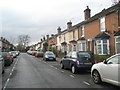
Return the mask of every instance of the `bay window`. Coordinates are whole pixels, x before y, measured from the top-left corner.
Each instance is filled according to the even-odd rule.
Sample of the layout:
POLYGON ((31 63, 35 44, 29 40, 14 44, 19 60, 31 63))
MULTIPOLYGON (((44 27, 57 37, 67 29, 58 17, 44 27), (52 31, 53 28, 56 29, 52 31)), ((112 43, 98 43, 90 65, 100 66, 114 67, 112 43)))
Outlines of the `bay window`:
POLYGON ((116 42, 116 53, 120 53, 120 36, 116 36, 115 40, 116 42))
POLYGON ((97 40, 97 53, 100 55, 105 55, 109 54, 109 40, 97 40))

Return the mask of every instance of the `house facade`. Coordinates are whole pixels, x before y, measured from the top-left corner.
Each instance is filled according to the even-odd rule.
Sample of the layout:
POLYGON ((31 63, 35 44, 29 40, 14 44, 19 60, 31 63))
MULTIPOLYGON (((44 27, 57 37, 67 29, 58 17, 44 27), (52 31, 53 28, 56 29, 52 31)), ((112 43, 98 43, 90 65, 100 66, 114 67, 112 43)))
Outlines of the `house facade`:
POLYGON ((67 22, 67 29, 63 30, 62 31, 60 27, 57 28, 58 33, 52 37, 46 40, 42 40, 41 43, 40 47, 43 48, 43 44, 44 42, 48 42, 49 45, 55 46, 57 50, 62 52, 63 53, 67 53, 71 51, 90 51, 94 53, 94 54, 103 55, 113 55, 117 53, 120 53, 120 1, 119 3, 107 9, 103 9, 102 11, 91 17, 91 11, 87 5, 87 7, 84 11, 84 18, 85 20, 73 26, 71 21, 67 22))

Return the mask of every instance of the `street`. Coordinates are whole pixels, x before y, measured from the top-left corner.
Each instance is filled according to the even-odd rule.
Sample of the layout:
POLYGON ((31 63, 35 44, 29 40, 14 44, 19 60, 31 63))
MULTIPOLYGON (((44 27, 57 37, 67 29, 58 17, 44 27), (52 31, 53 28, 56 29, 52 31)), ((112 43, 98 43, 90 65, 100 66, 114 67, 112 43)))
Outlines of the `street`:
POLYGON ((7 67, 6 66, 5 73, 3 75, 3 90, 7 88, 114 88, 116 90, 119 88, 115 86, 107 83, 103 83, 99 85, 95 84, 94 83, 91 78, 90 73, 90 71, 86 72, 81 72, 77 74, 72 74, 70 70, 63 70, 61 69, 58 61, 43 61, 43 59, 41 58, 37 58, 33 56, 29 55, 25 53, 21 53, 17 58, 15 58, 14 62, 11 66, 7 67))

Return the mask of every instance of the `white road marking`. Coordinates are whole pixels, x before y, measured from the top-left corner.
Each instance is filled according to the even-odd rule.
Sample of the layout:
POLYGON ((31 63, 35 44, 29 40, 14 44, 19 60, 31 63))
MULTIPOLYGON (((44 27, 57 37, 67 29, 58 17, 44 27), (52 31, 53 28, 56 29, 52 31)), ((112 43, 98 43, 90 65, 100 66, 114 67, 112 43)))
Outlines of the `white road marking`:
POLYGON ((70 77, 74 78, 73 74, 72 76, 71 74, 70 77))
POLYGON ((88 82, 84 81, 82 82, 85 84, 90 85, 88 82))
POLYGON ((3 86, 3 90, 5 90, 6 87, 10 79, 8 78, 6 82, 4 88, 3 86))
POLYGON ((65 71, 60 71, 63 73, 65 71))

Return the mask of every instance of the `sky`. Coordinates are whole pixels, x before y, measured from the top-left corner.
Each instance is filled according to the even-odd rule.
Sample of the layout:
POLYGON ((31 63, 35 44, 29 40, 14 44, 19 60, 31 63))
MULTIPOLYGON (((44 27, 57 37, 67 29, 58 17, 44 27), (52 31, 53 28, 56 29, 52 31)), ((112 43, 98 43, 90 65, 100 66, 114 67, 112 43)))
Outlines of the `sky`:
POLYGON ((23 35, 23 34, 31 36, 29 45, 35 44, 39 42, 40 42, 41 38, 46 35, 56 34, 57 32, 57 27, 60 26, 62 30, 65 30, 67 27, 67 22, 71 20, 73 25, 74 25, 83 21, 84 19, 84 11, 88 5, 91 10, 91 16, 93 16, 98 13, 102 11, 104 8, 106 9, 112 6, 112 1, 114 0, 1 0, 0 3, 0 29, 2 29, 2 36, 3 36, 9 40, 11 42, 15 44, 17 43, 17 38, 19 35, 23 35))

